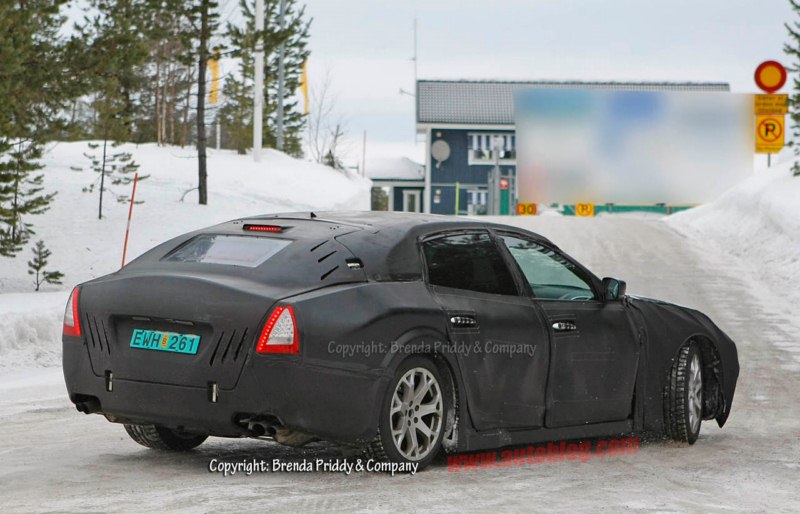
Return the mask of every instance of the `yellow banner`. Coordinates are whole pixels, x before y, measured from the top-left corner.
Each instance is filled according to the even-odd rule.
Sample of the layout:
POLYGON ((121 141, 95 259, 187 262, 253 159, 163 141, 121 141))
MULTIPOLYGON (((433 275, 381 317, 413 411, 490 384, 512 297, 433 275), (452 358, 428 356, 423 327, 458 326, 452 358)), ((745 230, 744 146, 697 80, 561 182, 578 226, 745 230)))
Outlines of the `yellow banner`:
POLYGON ((208 100, 210 104, 217 104, 219 97, 219 62, 220 54, 217 50, 208 62, 208 66, 211 76, 210 86, 208 96, 208 100))
POLYGON ((307 60, 303 63, 301 81, 301 85, 300 85, 304 100, 304 114, 309 114, 309 87, 308 83, 307 60))

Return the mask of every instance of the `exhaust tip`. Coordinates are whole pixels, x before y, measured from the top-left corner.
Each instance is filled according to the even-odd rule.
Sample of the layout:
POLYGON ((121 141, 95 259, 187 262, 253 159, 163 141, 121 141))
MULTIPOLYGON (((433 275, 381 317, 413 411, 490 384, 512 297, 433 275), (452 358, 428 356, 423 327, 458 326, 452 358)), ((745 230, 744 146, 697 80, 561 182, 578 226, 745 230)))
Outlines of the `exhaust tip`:
POLYGON ((82 413, 87 414, 91 414, 96 413, 101 411, 101 405, 98 399, 94 397, 84 396, 76 399, 75 404, 76 410, 82 413))

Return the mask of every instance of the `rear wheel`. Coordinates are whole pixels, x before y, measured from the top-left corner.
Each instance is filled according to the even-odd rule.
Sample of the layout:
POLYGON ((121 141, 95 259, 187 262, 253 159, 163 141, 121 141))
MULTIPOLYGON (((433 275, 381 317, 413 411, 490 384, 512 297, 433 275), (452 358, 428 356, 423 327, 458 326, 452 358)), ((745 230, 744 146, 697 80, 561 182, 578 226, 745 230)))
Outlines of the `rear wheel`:
POLYGON ((401 364, 388 388, 379 417, 379 433, 367 449, 370 456, 380 460, 401 463, 418 463, 418 469, 422 469, 432 461, 440 449, 445 430, 447 411, 451 408, 441 375, 437 367, 430 359, 423 357, 411 357, 401 364))
POLYGON ((699 347, 696 343, 690 342, 682 347, 670 371, 668 383, 665 392, 665 427, 668 436, 677 441, 693 444, 698 438, 703 415, 703 384, 702 359, 699 347))
POLYGON ((143 446, 153 449, 172 451, 188 451, 200 445, 207 439, 206 435, 191 434, 177 431, 154 425, 140 425, 124 424, 125 428, 128 434, 134 441, 143 446))

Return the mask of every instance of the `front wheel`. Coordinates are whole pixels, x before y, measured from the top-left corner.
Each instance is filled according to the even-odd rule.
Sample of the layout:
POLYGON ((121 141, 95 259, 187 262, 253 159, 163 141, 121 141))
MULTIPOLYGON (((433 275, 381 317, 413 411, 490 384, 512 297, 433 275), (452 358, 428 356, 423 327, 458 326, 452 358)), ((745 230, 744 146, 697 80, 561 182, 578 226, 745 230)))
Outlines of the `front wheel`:
POLYGON ((690 342, 682 347, 670 371, 665 392, 665 426, 667 435, 676 441, 694 444, 698 437, 703 416, 703 382, 702 359, 699 347, 696 343, 690 342))
POLYGON ((188 451, 200 445, 207 439, 207 435, 202 435, 185 433, 154 425, 139 425, 125 424, 125 429, 129 436, 136 442, 141 445, 152 449, 174 451, 188 451))
POLYGON ((451 407, 441 374, 436 365, 428 358, 415 356, 407 359, 401 364, 387 390, 379 417, 379 432, 368 449, 370 456, 380 460, 401 463, 417 463, 417 469, 422 469, 432 461, 440 449, 445 430, 447 412, 451 407))

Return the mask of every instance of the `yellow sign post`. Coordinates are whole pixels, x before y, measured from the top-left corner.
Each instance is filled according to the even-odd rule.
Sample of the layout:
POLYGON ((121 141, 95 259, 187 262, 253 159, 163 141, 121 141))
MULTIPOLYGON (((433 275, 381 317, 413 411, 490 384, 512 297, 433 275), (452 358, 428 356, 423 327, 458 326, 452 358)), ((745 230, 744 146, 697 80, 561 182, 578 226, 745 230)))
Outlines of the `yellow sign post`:
POLYGON ((788 94, 756 94, 754 97, 754 115, 784 115, 788 113, 788 94))
POLYGON ((585 217, 593 217, 594 215, 595 207, 593 203, 579 203, 575 205, 575 215, 585 217))
POLYGON ((756 115, 756 153, 766 154, 779 153, 784 146, 785 139, 784 120, 784 115, 772 116, 756 115))

